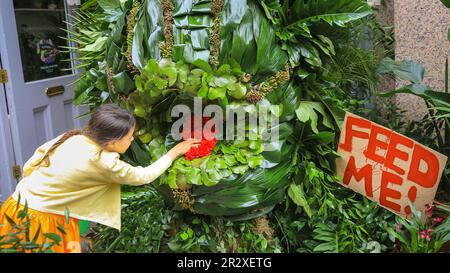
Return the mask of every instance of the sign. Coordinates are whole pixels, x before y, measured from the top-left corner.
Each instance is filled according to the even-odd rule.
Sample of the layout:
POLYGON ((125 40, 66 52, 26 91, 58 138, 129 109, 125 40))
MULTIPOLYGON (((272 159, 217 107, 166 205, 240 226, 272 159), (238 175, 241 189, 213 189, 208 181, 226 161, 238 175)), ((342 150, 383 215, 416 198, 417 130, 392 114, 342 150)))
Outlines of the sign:
POLYGON ((411 213, 408 198, 417 210, 422 211, 433 202, 443 170, 447 161, 447 157, 417 142, 394 131, 353 114, 347 112, 339 141, 338 152, 342 157, 336 160, 338 176, 342 177, 342 184, 378 203, 387 209, 403 217, 407 217, 411 213))
POLYGON ((45 73, 49 74, 53 73, 56 68, 58 68, 58 65, 56 63, 56 58, 57 50, 56 46, 50 38, 45 38, 39 40, 36 46, 36 51, 39 56, 39 58, 41 62, 41 70, 45 71, 45 73))

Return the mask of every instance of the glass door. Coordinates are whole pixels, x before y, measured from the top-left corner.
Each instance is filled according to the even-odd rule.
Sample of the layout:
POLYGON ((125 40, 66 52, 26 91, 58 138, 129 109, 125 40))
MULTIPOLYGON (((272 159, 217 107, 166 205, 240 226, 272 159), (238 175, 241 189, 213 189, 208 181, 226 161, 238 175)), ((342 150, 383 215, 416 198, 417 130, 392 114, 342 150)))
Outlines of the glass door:
POLYGON ((23 73, 25 82, 40 80, 65 75, 72 74, 70 60, 70 55, 60 50, 60 46, 67 46, 67 41, 65 38, 68 34, 63 30, 67 27, 65 23, 66 19, 65 5, 63 0, 14 0, 14 9, 21 56, 23 73))

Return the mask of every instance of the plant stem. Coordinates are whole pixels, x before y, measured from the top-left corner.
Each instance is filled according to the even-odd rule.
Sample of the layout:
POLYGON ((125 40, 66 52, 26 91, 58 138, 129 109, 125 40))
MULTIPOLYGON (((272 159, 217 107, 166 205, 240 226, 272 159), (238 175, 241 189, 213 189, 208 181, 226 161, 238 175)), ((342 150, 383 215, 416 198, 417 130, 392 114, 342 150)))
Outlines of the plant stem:
POLYGON ((431 107, 429 102, 427 101, 424 102, 426 103, 428 110, 429 114, 436 131, 438 143, 439 149, 441 153, 444 153, 444 145, 443 138, 436 120, 432 112, 431 111, 431 107))

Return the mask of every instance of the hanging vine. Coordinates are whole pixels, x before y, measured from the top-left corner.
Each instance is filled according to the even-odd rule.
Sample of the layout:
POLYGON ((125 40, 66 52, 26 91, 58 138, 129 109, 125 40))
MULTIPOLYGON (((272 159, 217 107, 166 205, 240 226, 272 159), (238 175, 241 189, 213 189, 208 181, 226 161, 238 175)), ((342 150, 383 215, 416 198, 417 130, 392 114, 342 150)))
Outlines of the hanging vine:
POLYGON ((216 69, 219 65, 220 37, 220 30, 221 12, 224 4, 224 0, 213 0, 211 4, 211 12, 213 16, 213 25, 209 40, 210 49, 209 62, 216 69))
POLYGON ((172 17, 174 7, 172 2, 170 1, 172 0, 161 0, 161 7, 162 7, 165 24, 164 29, 164 34, 165 40, 164 42, 160 42, 159 46, 163 58, 171 58, 172 54, 173 42, 173 15, 172 17))
POLYGON ((105 65, 105 69, 107 76, 107 84, 109 88, 109 89, 113 94, 117 93, 115 91, 115 87, 113 83, 113 73, 112 68, 109 67, 107 63, 105 65))
POLYGON ((127 18, 127 53, 126 51, 128 64, 127 65, 128 70, 132 73, 133 77, 140 73, 139 72, 137 68, 134 65, 132 61, 132 49, 134 33, 134 28, 136 21, 136 16, 138 12, 140 7, 140 2, 136 0, 133 4, 132 8, 127 18))

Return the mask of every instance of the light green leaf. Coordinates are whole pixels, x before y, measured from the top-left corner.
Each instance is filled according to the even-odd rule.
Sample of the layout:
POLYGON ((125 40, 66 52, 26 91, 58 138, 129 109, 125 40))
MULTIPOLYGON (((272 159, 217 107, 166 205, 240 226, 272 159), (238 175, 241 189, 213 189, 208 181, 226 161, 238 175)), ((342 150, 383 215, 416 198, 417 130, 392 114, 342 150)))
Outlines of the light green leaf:
POLYGON ((90 44, 80 49, 81 52, 99 52, 104 50, 108 39, 108 37, 100 37, 92 44, 90 44))
POLYGON ((307 214, 311 219, 312 215, 312 212, 310 207, 306 199, 301 185, 299 185, 291 184, 289 188, 288 193, 289 197, 293 200, 295 204, 303 208, 307 214))
POLYGON ((423 81, 425 71, 422 65, 413 61, 395 61, 387 57, 382 59, 379 66, 376 71, 380 74, 393 74, 397 76, 401 79, 409 81, 413 83, 419 84, 423 81))
POLYGON ((331 123, 320 102, 306 101, 301 101, 296 111, 296 113, 298 120, 305 123, 309 121, 311 121, 311 128, 316 135, 319 132, 317 127, 319 118, 316 112, 316 111, 322 114, 323 120, 323 124, 327 127, 332 129, 333 127, 331 123))
POLYGON ((226 87, 211 87, 209 90, 208 95, 208 99, 212 100, 219 99, 224 99, 226 96, 226 87))

